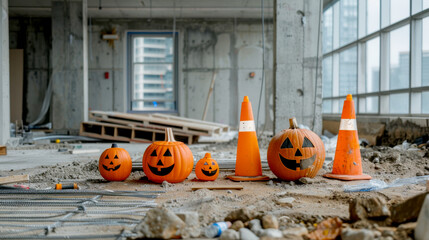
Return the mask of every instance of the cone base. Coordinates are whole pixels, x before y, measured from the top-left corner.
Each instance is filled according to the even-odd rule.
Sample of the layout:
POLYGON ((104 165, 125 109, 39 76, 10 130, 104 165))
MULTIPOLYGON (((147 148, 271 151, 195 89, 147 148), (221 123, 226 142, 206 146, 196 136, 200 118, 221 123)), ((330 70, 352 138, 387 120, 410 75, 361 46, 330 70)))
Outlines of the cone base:
POLYGON ((228 175, 227 178, 233 181, 239 182, 242 181, 267 181, 271 179, 269 177, 264 175, 258 176, 244 176, 228 175))
POLYGON ((323 175, 323 177, 327 178, 336 179, 347 181, 360 180, 369 180, 373 178, 371 176, 366 174, 356 175, 345 175, 339 174, 328 173, 323 175))

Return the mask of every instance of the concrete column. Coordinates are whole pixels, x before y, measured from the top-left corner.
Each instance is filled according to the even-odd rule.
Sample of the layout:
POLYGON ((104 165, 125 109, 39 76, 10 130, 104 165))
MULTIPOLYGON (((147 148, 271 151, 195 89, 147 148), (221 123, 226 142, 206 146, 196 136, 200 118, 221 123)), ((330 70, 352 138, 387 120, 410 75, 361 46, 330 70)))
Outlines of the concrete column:
POLYGON ((10 136, 10 107, 9 66, 9 33, 8 10, 8 0, 1 0, 0 19, 0 78, 0 145, 4 145, 10 136))
POLYGON ((88 116, 88 72, 87 49, 87 0, 78 0, 74 1, 52 1, 52 63, 53 71, 52 75, 53 85, 52 111, 53 128, 58 132, 68 132, 76 134, 80 126, 81 121, 87 120, 88 116))
POLYGON ((276 133, 286 128, 289 128, 289 118, 296 117, 298 122, 309 127, 319 135, 322 129, 321 106, 322 101, 321 90, 321 32, 319 31, 321 24, 322 0, 275 0, 274 29, 274 130, 276 133))

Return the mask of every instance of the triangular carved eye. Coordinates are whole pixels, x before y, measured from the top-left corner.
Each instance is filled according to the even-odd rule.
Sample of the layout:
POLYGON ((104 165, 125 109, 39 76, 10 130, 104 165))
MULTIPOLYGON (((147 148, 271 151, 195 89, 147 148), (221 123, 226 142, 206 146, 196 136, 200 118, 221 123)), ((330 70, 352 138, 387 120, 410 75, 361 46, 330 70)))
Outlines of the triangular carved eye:
POLYGON ((119 156, 115 155, 114 159, 118 159, 118 157, 119 156))
POLYGON ((204 162, 204 165, 208 165, 208 163, 206 162, 204 162))
POLYGON ((212 161, 212 165, 215 165, 214 161, 213 163, 212 161))
POLYGON ((170 152, 168 148, 167 150, 164 154, 163 156, 172 156, 171 152, 170 152))
POLYGON ((109 159, 109 157, 110 156, 106 155, 105 159, 109 159))
POLYGON ((157 156, 157 153, 155 149, 151 154, 150 156, 157 156))
POLYGON ((302 146, 303 148, 310 147, 314 147, 314 146, 310 140, 306 137, 304 137, 304 141, 302 146))
POLYGON ((293 148, 293 146, 290 140, 289 141, 289 137, 288 139, 287 137, 283 143, 282 142, 281 149, 288 148, 293 148))

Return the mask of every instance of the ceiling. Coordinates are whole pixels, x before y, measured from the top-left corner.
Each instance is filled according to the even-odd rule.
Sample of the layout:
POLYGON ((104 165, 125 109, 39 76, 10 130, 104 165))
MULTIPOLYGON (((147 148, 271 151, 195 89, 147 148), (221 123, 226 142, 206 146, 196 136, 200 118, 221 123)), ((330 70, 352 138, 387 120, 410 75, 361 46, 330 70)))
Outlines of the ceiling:
MULTIPOLYGON (((100 0, 88 0, 88 16, 95 18, 169 18, 175 16, 179 18, 261 18, 261 0, 173 0, 101 0, 101 10, 100 7, 100 0)), ((52 0, 9 0, 9 16, 51 17, 51 10, 52 0)), ((271 19, 273 15, 273 4, 274 0, 264 0, 264 16, 271 19)))

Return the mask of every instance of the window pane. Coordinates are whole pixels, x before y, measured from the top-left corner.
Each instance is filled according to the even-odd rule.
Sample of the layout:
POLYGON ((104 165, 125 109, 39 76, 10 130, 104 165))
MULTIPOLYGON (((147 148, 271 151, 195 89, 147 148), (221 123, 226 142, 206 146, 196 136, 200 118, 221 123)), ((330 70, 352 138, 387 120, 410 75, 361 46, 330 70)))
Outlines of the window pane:
POLYGON ((422 106, 421 112, 424 114, 429 114, 429 91, 425 92, 422 92, 421 97, 421 108, 422 106))
POLYGON ((322 111, 324 113, 332 113, 332 100, 323 100, 322 111))
POLYGON ((390 5, 390 23, 394 23, 405 18, 409 16, 410 10, 410 1, 408 0, 391 0, 390 5))
POLYGON ((367 0, 367 34, 371 33, 379 29, 380 27, 380 0, 367 0))
POLYGON ((322 94, 323 97, 331 97, 332 95, 332 57, 330 56, 323 59, 322 68, 322 74, 323 76, 322 81, 322 85, 323 89, 322 94))
POLYGON ((333 42, 333 9, 334 8, 330 7, 323 13, 323 44, 322 46, 323 50, 323 54, 332 50, 333 42))
POLYGON ((375 92, 379 90, 380 62, 380 39, 381 38, 377 37, 376 38, 369 40, 366 44, 366 92, 375 92))
POLYGON ((427 17, 422 20, 422 61, 421 65, 422 69, 422 86, 429 86, 429 17, 427 17))
POLYGON ((169 62, 169 63, 173 62, 173 44, 172 37, 134 37, 133 62, 169 62))
POLYGON ((409 55, 410 51, 409 46, 409 24, 398 29, 394 30, 390 33, 390 89, 398 89, 407 88, 409 85, 409 55))
POLYGON ((358 15, 357 0, 342 0, 340 3, 340 44, 341 46, 351 42, 352 41, 357 39, 357 29, 358 25, 357 16, 358 15))
POLYGON ((349 94, 353 94, 356 93, 357 83, 357 47, 355 46, 340 53, 339 86, 339 95, 341 96, 349 94))
POLYGON ((378 113, 378 96, 374 96, 372 97, 367 97, 366 100, 366 112, 369 113, 378 113))
POLYGON ((408 111, 409 107, 409 98, 408 93, 402 93, 398 94, 391 94, 390 97, 390 103, 389 112, 395 114, 406 114, 410 111, 408 111))

